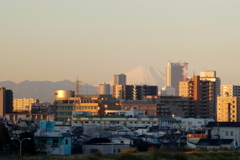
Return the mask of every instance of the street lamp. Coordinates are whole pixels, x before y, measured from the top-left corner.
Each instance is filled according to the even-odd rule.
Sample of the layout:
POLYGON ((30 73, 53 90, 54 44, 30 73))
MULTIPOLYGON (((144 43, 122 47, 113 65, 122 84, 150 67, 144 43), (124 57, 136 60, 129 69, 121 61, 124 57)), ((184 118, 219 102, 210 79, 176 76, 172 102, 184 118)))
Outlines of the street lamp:
POLYGON ((32 138, 25 138, 21 140, 17 138, 11 138, 11 140, 14 140, 15 139, 19 141, 20 145, 20 155, 21 157, 22 147, 22 141, 25 140, 30 140, 32 138))

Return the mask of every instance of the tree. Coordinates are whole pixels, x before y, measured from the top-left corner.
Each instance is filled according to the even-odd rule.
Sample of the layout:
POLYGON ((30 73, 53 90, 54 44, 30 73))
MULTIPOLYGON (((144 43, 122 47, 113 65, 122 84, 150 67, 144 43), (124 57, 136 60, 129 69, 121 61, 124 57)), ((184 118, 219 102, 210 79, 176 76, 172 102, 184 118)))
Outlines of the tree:
POLYGON ((5 125, 4 123, 0 122, 0 151, 7 151, 11 150, 12 144, 11 139, 9 135, 8 130, 5 125))
POLYGON ((36 153, 36 149, 34 141, 34 135, 32 133, 28 132, 25 132, 20 135, 20 139, 28 138, 32 138, 29 140, 24 140, 22 143, 22 152, 26 154, 27 153, 33 155, 37 154, 36 153))

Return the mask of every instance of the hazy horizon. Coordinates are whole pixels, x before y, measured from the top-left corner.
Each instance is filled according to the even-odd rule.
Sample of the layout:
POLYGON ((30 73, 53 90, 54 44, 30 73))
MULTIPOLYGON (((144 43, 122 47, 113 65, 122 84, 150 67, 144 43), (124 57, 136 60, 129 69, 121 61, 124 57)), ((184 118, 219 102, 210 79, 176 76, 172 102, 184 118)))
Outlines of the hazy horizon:
POLYGON ((159 0, 146 1, 140 0, 118 0, 114 1, 108 0, 93 0, 89 1, 83 0, 65 1, 61 0, 55 1, 31 1, 27 0, 21 1, 0 1, 0 17, 1 21, 0 40, 1 62, 0 81, 4 81, 8 80, 17 83, 27 80, 32 81, 50 81, 55 82, 67 79, 73 82, 77 77, 83 82, 91 85, 101 82, 107 82, 112 79, 113 75, 128 72, 139 66, 151 66, 156 68, 165 73, 165 67, 168 61, 176 62, 180 61, 189 63, 188 77, 192 75, 194 71, 196 75, 205 70, 215 70, 222 81, 222 84, 238 84, 239 74, 237 70, 238 59, 240 58, 240 28, 240 1, 236 0, 229 1, 225 0, 200 1, 186 0, 171 0, 173 1, 159 0))

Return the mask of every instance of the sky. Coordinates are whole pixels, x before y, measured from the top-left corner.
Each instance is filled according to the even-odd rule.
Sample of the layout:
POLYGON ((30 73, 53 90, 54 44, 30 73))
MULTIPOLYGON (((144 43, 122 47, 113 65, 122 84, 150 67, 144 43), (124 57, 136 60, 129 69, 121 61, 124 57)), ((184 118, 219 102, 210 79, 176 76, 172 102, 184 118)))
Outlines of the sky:
POLYGON ((134 69, 139 66, 151 66, 156 68, 165 73, 165 67, 168 61, 175 62, 183 61, 188 63, 188 75, 192 76, 193 72, 198 75, 200 71, 211 70, 215 70, 222 81, 222 84, 240 84, 240 71, 238 67, 240 63, 240 0, 149 0, 73 0, 69 1, 63 0, 43 0, 39 1, 25 0, 0 0, 0 81, 9 80, 18 83, 25 80, 36 81, 43 81, 47 80, 55 82, 67 79, 73 81, 78 77, 82 82, 90 84, 95 84, 99 82, 107 82, 113 79, 114 74, 125 73, 134 69))

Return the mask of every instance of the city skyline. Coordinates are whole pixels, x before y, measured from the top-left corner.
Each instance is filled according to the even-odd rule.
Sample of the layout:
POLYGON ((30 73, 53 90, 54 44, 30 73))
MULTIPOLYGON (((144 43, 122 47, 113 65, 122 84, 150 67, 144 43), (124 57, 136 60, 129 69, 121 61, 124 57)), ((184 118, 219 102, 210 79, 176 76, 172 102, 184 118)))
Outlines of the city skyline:
POLYGON ((210 70, 215 70, 223 85, 240 85, 238 72, 236 68, 240 54, 238 54, 240 48, 239 44, 240 38, 240 22, 238 21, 240 13, 240 1, 235 0, 231 1, 221 0, 205 1, 193 1, 187 0, 179 1, 175 0, 171 1, 159 1, 155 0, 148 2, 139 0, 127 1, 76 1, 68 2, 60 0, 56 2, 42 1, 35 2, 31 1, 0 1, 1 28, 0 33, 1 62, 0 81, 4 81, 9 80, 18 83, 26 80, 35 81, 43 81, 47 80, 55 82, 67 79, 73 81, 78 77, 82 81, 91 85, 111 80, 113 75, 118 74, 125 73, 139 66, 153 66, 165 73, 165 67, 168 61, 177 62, 186 62, 189 64, 188 77, 194 73, 199 75, 201 71, 210 70))

